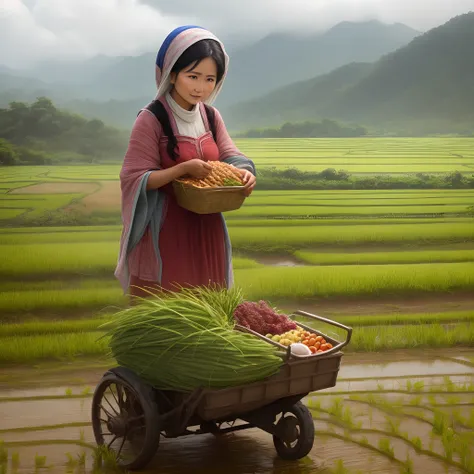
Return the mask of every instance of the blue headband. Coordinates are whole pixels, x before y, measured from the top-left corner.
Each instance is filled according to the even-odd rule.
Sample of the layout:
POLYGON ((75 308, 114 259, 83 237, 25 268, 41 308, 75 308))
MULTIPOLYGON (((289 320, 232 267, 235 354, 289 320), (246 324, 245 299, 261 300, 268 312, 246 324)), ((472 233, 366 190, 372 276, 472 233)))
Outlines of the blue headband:
POLYGON ((164 61, 166 53, 170 45, 175 38, 181 33, 189 29, 195 28, 204 29, 203 27, 192 25, 182 26, 177 28, 170 33, 168 35, 164 41, 157 55, 156 61, 156 65, 161 69, 163 68, 164 61))

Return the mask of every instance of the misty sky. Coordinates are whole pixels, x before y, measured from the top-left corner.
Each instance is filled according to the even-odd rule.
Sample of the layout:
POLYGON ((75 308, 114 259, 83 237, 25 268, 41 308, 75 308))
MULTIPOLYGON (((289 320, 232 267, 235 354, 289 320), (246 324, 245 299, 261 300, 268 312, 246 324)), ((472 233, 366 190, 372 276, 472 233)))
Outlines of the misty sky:
POLYGON ((324 30, 341 21, 357 21, 377 19, 387 23, 402 22, 416 29, 424 31, 443 23, 453 16, 474 10, 474 0, 129 0, 0 0, 0 64, 15 68, 27 67, 36 61, 55 58, 89 58, 99 54, 112 55, 132 55, 156 51, 167 33, 178 25, 192 23, 209 28, 225 41, 228 49, 234 48, 240 42, 260 38, 272 32, 280 31, 307 34, 324 30))

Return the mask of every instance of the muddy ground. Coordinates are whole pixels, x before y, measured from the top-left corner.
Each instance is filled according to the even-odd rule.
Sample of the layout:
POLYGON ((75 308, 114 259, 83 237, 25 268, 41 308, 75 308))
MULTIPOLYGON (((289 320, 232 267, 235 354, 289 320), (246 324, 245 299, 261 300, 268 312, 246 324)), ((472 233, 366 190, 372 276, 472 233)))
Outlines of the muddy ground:
MULTIPOLYGON (((466 469, 459 455, 449 456, 443 443, 443 434, 435 419, 441 413, 453 422, 452 429, 465 440, 474 441, 469 435, 474 423, 474 351, 464 350, 443 351, 410 351, 344 356, 337 387, 313 394, 305 399, 313 414, 316 431, 315 443, 309 456, 298 462, 281 461, 276 455, 271 436, 257 429, 228 434, 220 437, 204 435, 162 440, 156 457, 146 472, 173 474, 221 474, 272 473, 279 474, 347 472, 374 473, 398 473, 408 457, 415 473, 474 472, 466 469)), ((0 437, 8 450, 9 463, 3 463, 4 472, 32 473, 36 472, 60 473, 71 472, 93 473, 93 451, 88 445, 95 445, 90 422, 91 394, 108 366, 106 360, 98 361, 78 361, 67 364, 45 364, 36 367, 3 369, 0 381, 0 437)))

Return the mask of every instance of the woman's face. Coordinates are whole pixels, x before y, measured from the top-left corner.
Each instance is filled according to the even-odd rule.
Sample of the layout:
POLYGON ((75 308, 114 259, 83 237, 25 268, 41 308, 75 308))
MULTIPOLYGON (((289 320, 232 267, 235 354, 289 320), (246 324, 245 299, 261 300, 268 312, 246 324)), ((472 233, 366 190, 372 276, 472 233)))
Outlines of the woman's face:
POLYGON ((216 85, 217 71, 217 66, 213 58, 208 57, 203 59, 197 66, 193 67, 193 65, 180 71, 178 74, 171 72, 171 82, 174 86, 171 92, 173 99, 182 107, 187 110, 191 110, 198 103, 206 100, 214 90, 216 85))

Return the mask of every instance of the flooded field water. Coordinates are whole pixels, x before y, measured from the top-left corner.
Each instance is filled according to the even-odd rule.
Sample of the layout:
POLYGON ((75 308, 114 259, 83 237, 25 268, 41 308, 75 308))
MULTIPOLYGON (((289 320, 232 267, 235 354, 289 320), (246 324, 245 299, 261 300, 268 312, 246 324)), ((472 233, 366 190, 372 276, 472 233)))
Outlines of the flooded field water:
MULTIPOLYGON (((464 473, 474 472, 474 365, 474 351, 449 350, 441 352, 416 351, 344 356, 337 386, 331 389, 309 395, 304 401, 313 414, 316 432, 315 443, 308 457, 296 462, 284 461, 277 457, 271 435, 256 429, 216 436, 210 434, 161 440, 157 455, 145 472, 173 474, 236 474, 259 473, 287 474, 326 473, 464 473)), ((94 473, 119 472, 115 469, 98 466, 94 450, 95 442, 90 422, 92 393, 106 367, 85 368, 75 367, 62 372, 62 384, 57 373, 44 367, 19 372, 15 379, 15 370, 4 371, 0 388, 0 473, 94 473)))

